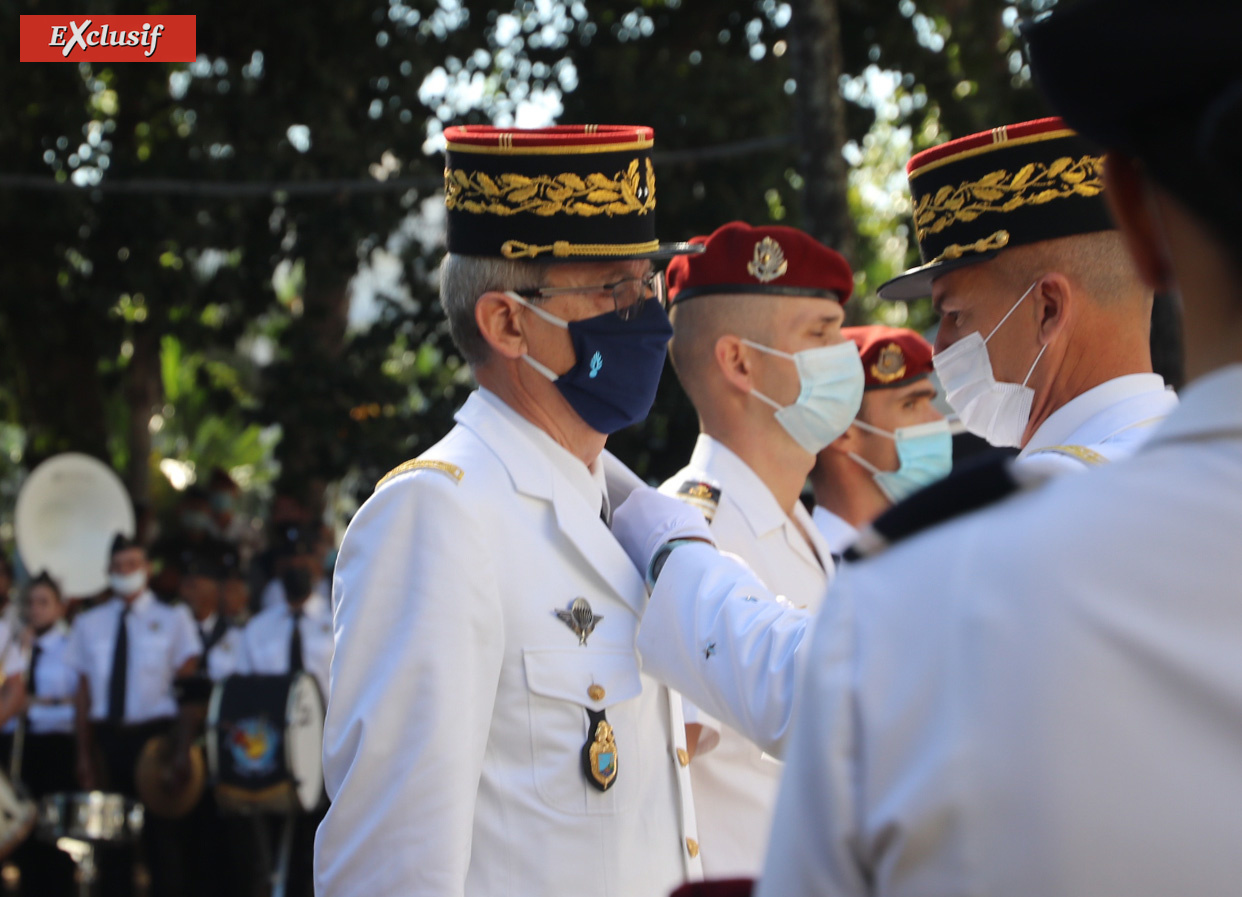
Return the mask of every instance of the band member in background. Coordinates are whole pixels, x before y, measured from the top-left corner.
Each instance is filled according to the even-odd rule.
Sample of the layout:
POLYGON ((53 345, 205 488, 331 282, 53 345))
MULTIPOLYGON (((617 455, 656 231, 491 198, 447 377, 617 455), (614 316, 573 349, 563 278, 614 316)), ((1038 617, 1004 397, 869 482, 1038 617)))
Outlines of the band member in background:
POLYGON ((818 454, 811 478, 816 504, 812 517, 838 559, 856 539, 859 528, 875 519, 889 507, 949 473, 953 463, 953 442, 948 424, 933 403, 937 391, 932 379, 932 346, 916 332, 908 329, 876 325, 846 328, 842 332, 858 345, 866 384, 858 416, 847 431, 818 454))
POLYGON ((201 671, 214 681, 218 681, 238 671, 242 662, 241 629, 222 611, 221 602, 224 580, 224 568, 218 563, 205 558, 190 564, 181 579, 180 596, 191 612, 202 647, 201 671))
MULTIPOLYGON (((5 669, 6 680, 0 694, 13 690, 16 697, 16 712, 4 726, 5 767, 35 801, 48 794, 75 790, 74 700, 78 685, 76 671, 66 663, 69 630, 64 621, 65 603, 57 583, 43 572, 26 586, 23 603, 30 623, 23 645, 9 652, 5 669), (18 726, 25 728, 20 738, 20 768, 15 767, 10 752, 18 726)), ((74 864, 67 854, 34 836, 25 840, 12 857, 20 872, 20 892, 31 897, 46 895, 67 895, 73 891, 74 864)))
MULTIPOLYGON (((112 545, 109 566, 110 599, 75 618, 65 660, 79 674, 75 717, 78 781, 86 791, 102 788, 136 798, 134 770, 139 755, 149 738, 174 732, 178 743, 178 769, 188 770, 189 724, 177 725, 178 709, 173 687, 175 679, 190 676, 197 670, 202 647, 193 619, 186 607, 163 604, 148 587, 149 562, 142 546, 118 534, 112 545)), ((144 826, 142 842, 151 878, 151 895, 177 897, 185 892, 177 826, 149 814, 144 826)), ((105 894, 131 894, 133 886, 130 851, 117 849, 101 854, 101 885, 105 894)))

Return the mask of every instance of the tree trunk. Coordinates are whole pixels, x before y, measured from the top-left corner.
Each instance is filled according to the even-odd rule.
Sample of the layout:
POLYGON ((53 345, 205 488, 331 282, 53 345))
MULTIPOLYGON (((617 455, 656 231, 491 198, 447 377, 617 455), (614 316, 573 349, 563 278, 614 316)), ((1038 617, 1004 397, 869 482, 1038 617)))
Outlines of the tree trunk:
POLYGON ((795 97, 800 158, 799 171, 804 180, 802 202, 804 230, 853 261, 855 245, 855 234, 848 203, 848 168, 842 152, 845 141, 845 101, 841 94, 842 56, 838 0, 791 0, 792 12, 790 35, 791 70, 797 86, 795 97))

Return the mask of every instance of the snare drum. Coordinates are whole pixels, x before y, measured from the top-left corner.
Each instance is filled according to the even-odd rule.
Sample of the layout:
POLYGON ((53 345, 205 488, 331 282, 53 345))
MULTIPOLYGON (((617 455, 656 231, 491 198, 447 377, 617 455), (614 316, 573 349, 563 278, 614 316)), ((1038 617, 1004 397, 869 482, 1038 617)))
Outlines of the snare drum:
POLYGON ((324 797, 321 755, 325 706, 315 678, 304 671, 286 675, 249 675, 228 677, 215 686, 208 711, 207 757, 218 803, 222 809, 243 813, 300 811, 309 813, 319 807, 324 797))
POLYGON ((35 823, 38 812, 36 804, 27 798, 23 790, 13 785, 6 775, 0 772, 0 860, 7 856, 28 837, 35 823))
POLYGON ((37 827, 39 837, 54 844, 61 838, 65 837, 96 844, 122 844, 135 842, 141 834, 144 820, 144 810, 141 804, 120 794, 93 791, 74 793, 58 793, 45 796, 39 805, 37 827))

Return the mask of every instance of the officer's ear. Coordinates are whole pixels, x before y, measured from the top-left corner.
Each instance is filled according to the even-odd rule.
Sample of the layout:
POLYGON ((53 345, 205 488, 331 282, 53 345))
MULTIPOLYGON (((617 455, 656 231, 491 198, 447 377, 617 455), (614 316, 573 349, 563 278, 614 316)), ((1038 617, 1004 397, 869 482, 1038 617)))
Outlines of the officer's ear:
POLYGON ((521 313, 522 307, 513 297, 499 291, 490 291, 481 295, 476 303, 474 312, 476 324, 481 335, 493 352, 505 358, 516 360, 528 350, 521 313))
POLYGON ((1039 337, 1041 345, 1049 345, 1064 329, 1076 311, 1073 300, 1074 290, 1068 278, 1059 272, 1053 271, 1042 276, 1033 289, 1031 298, 1036 312, 1039 329, 1039 337))
POLYGON ((736 335, 726 334, 717 339, 714 349, 714 359, 726 382, 741 393, 748 394, 753 390, 754 384, 753 379, 752 352, 736 335))
POLYGON ((1105 195, 1127 249, 1143 282, 1156 292, 1168 292, 1173 286, 1172 267, 1155 208, 1155 201, 1140 163, 1127 156, 1111 151, 1106 158, 1104 170, 1105 195))

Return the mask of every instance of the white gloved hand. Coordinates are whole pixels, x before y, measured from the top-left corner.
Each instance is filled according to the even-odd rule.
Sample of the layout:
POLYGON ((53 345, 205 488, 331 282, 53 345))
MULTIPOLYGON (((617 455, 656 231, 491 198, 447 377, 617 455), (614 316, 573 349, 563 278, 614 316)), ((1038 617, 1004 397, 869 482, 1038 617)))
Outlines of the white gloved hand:
POLYGON ((698 539, 715 545, 709 527, 701 511, 675 498, 664 495, 650 486, 634 489, 630 495, 613 513, 611 530, 640 572, 647 575, 653 557, 662 545, 677 539, 698 539))

